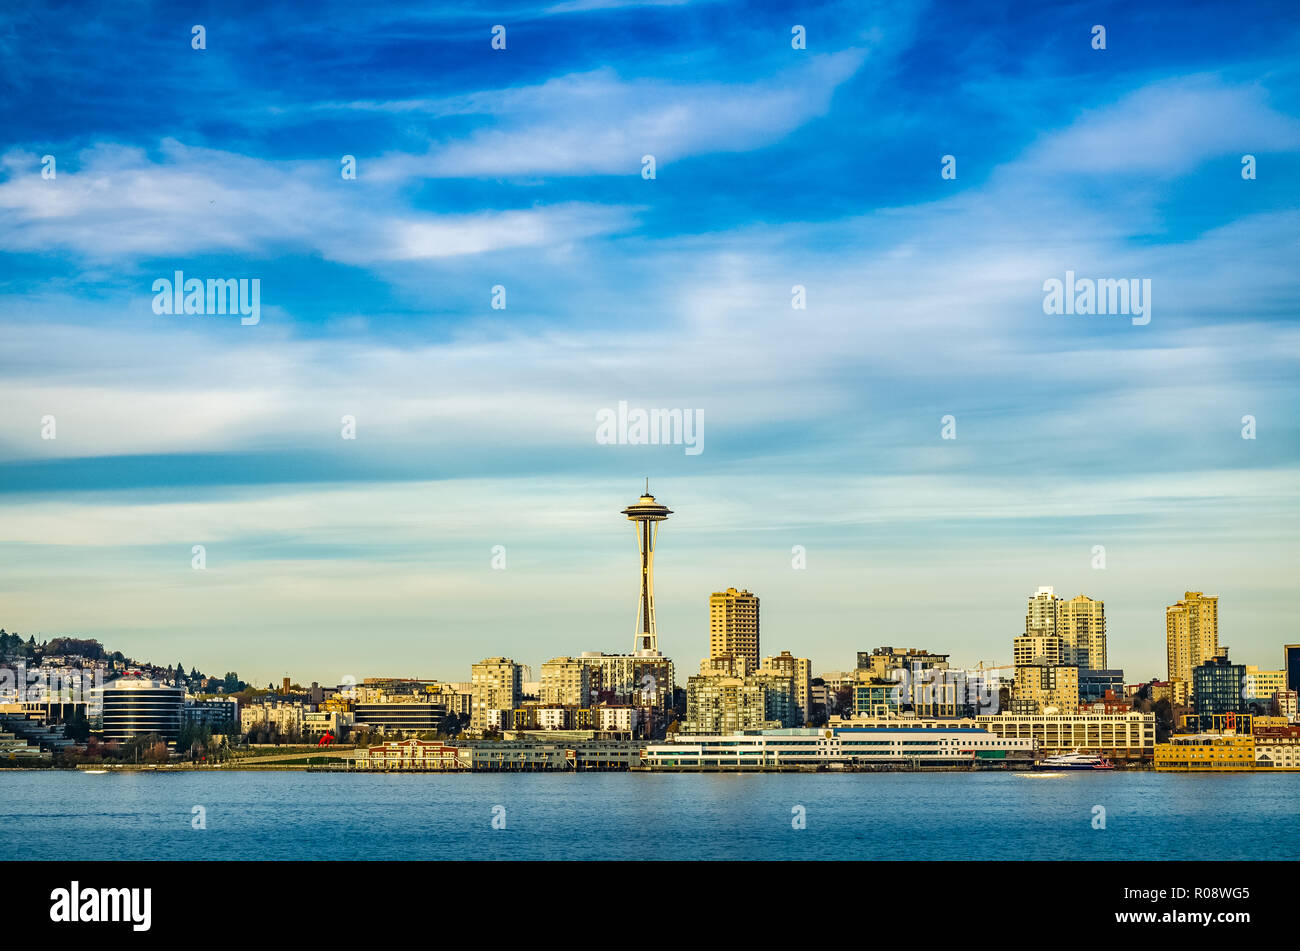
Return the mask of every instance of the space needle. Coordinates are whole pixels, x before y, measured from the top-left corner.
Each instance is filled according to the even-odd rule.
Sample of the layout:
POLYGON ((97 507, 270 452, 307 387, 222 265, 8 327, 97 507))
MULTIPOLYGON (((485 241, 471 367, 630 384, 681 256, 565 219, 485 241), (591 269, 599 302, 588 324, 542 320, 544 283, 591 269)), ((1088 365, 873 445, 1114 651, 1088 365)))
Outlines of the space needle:
POLYGON ((667 507, 656 503, 654 496, 649 494, 647 477, 645 492, 636 503, 631 504, 620 513, 635 523, 641 563, 641 576, 640 597, 634 646, 634 653, 658 653, 653 594, 653 560, 659 524, 673 514, 667 507))

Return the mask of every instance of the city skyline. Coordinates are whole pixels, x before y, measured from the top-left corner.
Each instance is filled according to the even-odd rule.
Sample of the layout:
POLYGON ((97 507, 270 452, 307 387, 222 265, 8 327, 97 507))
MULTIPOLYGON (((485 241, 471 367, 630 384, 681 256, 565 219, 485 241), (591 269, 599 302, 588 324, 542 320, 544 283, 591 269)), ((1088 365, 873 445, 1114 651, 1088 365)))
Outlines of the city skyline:
POLYGON ((1005 14, 907 4, 815 4, 798 13, 694 4, 508 4, 493 11, 359 9, 328 4, 176 14, 116 8, 93 20, 30 7, 0 14, 0 123, 0 570, 0 620, 24 634, 92 636, 132 655, 230 670, 260 682, 402 672, 455 680, 486 655, 532 663, 587 650, 626 651, 632 583, 623 507, 645 476, 675 513, 655 572, 658 649, 688 668, 708 650, 708 593, 736 586, 763 597, 764 644, 843 670, 864 646, 922 644, 968 663, 1009 661, 1026 594, 1041 584, 1106 602, 1108 662, 1136 677, 1164 676, 1166 607, 1193 589, 1221 598, 1220 640, 1238 661, 1272 666, 1277 644, 1295 642, 1293 565, 1300 560, 1300 327, 1300 89, 1294 17, 1226 17, 1215 9, 1109 3, 1059 10, 1021 3, 1005 14), (1047 287, 1111 279, 1144 288, 1142 317, 1050 312, 1047 287), (174 313, 176 274, 256 290, 256 315, 174 313), (683 439, 643 441, 601 431, 626 408, 681 418, 683 439))

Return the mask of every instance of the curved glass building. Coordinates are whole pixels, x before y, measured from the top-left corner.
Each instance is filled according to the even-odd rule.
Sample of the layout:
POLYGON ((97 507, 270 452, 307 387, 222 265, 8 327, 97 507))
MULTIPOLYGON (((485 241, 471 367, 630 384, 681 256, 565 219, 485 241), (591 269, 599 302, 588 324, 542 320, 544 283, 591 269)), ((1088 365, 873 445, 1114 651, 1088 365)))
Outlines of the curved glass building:
POLYGON ((184 688, 166 686, 155 681, 135 678, 121 678, 105 685, 102 690, 102 733, 105 740, 127 740, 134 736, 155 734, 174 741, 179 735, 184 698, 184 688))

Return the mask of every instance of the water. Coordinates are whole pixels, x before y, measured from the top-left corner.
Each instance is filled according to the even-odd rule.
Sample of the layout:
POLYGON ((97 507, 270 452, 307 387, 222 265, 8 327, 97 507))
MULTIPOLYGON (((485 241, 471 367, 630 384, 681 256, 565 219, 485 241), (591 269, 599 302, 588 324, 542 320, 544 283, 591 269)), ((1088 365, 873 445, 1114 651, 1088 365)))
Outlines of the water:
POLYGON ((58 771, 0 772, 0 860, 19 859, 793 859, 1300 859, 1300 774, 1179 775, 1142 772, 1037 774, 997 773, 865 774, 348 774, 288 772, 149 772, 96 775, 58 771), (792 806, 805 806, 807 829, 792 829, 792 806), (190 826, 195 804, 206 808, 206 831, 190 826), (493 808, 505 807, 506 829, 492 829, 493 808), (1094 805, 1105 807, 1106 828, 1093 829, 1094 805))

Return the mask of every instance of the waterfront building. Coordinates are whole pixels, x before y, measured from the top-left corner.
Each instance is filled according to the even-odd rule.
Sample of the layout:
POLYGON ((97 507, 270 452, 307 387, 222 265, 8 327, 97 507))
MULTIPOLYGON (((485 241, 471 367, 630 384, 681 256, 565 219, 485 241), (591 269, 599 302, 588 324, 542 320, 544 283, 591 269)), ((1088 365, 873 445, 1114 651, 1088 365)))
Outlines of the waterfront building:
POLYGON ((1282 771, 1300 771, 1300 737, 1293 734, 1285 735, 1256 734, 1254 738, 1255 764, 1256 769, 1268 769, 1282 771))
POLYGON ((1120 760, 1151 759, 1155 744, 1155 714, 1135 711, 1125 713, 1033 714, 1002 713, 976 716, 975 722, 1004 738, 1033 738, 1041 751, 1049 753, 1078 751, 1097 754, 1120 760))
POLYGON ((1169 680, 1179 678, 1189 685, 1194 696, 1195 691, 1192 670, 1219 654, 1218 637, 1218 596, 1207 597, 1198 591, 1186 591, 1183 600, 1166 608, 1167 667, 1169 680))
POLYGON ((1072 666, 1034 666, 1018 667, 1015 672, 1013 710, 1027 714, 1044 713, 1053 707, 1058 713, 1071 714, 1078 712, 1080 700, 1079 667, 1072 666))
POLYGON ((765 658, 761 670, 765 672, 769 671, 791 679, 794 691, 794 708, 792 718, 792 726, 803 726, 808 722, 811 712, 811 659, 794 657, 789 651, 782 651, 780 655, 765 658))
POLYGON ((1255 739, 1248 734, 1198 733, 1172 736, 1169 742, 1156 745, 1154 753, 1154 764, 1157 771, 1249 771, 1255 768, 1255 739))
POLYGON ((1249 710, 1244 693, 1246 670, 1244 665, 1230 663, 1227 656, 1227 649, 1223 648, 1220 654, 1210 658, 1192 670, 1192 701, 1194 712, 1199 716, 1230 713, 1245 713, 1249 710))
MULTIPOLYGON (((519 704, 522 693, 522 668, 512 660, 504 657, 491 657, 471 666, 471 714, 470 729, 479 731, 489 728, 490 711, 511 711, 519 704)), ((500 718, 498 713, 498 725, 495 729, 500 729, 500 718)))
POLYGON ((464 770, 472 768, 472 757, 468 750, 436 741, 413 739, 394 741, 357 750, 349 762, 349 768, 364 770, 398 770, 431 771, 464 770))
POLYGON ((760 662, 760 599, 747 590, 738 590, 733 587, 721 592, 715 592, 710 595, 709 607, 710 615, 710 656, 737 654, 745 657, 750 670, 757 669, 760 662))
POLYGON ((173 742, 179 735, 185 692, 181 687, 167 686, 157 681, 132 677, 124 677, 110 682, 98 691, 102 701, 102 736, 107 741, 124 741, 136 736, 155 734, 173 742))
POLYGON ((778 767, 841 768, 857 766, 969 766, 976 763, 1032 762, 1035 746, 1031 738, 1002 738, 973 724, 937 727, 903 720, 879 720, 823 729, 805 728, 746 730, 700 735, 678 735, 666 742, 650 744, 644 753, 651 768, 769 768, 778 767))
POLYGON ((579 659, 571 657, 556 657, 544 663, 541 669, 541 679, 538 696, 541 703, 585 707, 590 704, 590 668, 579 659))

